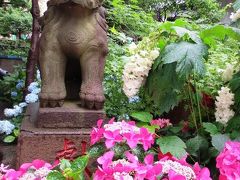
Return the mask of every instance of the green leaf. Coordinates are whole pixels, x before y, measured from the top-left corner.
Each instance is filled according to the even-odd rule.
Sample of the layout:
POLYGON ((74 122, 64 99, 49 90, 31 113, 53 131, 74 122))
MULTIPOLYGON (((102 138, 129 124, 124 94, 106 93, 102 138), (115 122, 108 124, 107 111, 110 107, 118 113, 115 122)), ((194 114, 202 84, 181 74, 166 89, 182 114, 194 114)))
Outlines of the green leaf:
POLYGON ((182 89, 185 82, 185 79, 178 77, 176 73, 176 67, 177 63, 172 63, 170 64, 166 64, 162 66, 161 65, 156 68, 156 70, 150 72, 150 73, 147 80, 146 85, 145 93, 147 97, 148 97, 153 101, 155 105, 159 107, 160 111, 159 110, 158 115, 160 115, 165 112, 169 112, 172 109, 178 104, 178 93, 180 93, 182 89))
POLYGON ((167 64, 175 62, 177 62, 177 64, 176 71, 179 76, 187 76, 192 73, 192 71, 202 76, 205 72, 204 58, 207 54, 207 49, 205 45, 203 44, 198 44, 187 42, 181 42, 179 43, 173 43, 167 46, 166 47, 163 53, 162 58, 163 64, 167 64))
POLYGON ((179 37, 182 37, 187 34, 192 40, 193 41, 196 43, 202 43, 202 42, 198 34, 196 33, 198 32, 188 30, 188 29, 182 27, 174 26, 173 28, 176 32, 179 37))
POLYGON ((181 158, 187 154, 185 153, 187 153, 185 149, 186 149, 186 145, 185 144, 179 137, 175 136, 166 136, 164 137, 159 137, 161 138, 157 139, 157 143, 159 146, 162 152, 162 153, 166 154, 165 153, 169 152, 174 156, 178 158, 181 158))
POLYGON ((70 161, 65 159, 61 159, 60 164, 60 169, 63 171, 66 169, 71 167, 71 165, 70 161))
POLYGON ((205 131, 210 133, 210 135, 218 134, 219 132, 218 133, 218 129, 214 124, 210 123, 203 123, 203 128, 204 126, 205 131))
POLYGON ((226 134, 215 134, 217 135, 212 135, 212 145, 220 152, 223 150, 226 142, 231 140, 229 136, 226 134))
POLYGON ((57 171, 52 171, 48 174, 47 179, 48 180, 65 180, 65 177, 62 175, 63 174, 57 171))
POLYGON ((238 116, 235 116, 231 119, 228 121, 226 129, 227 132, 230 132, 234 130, 240 131, 240 115, 236 115, 238 116))
POLYGON ((189 139, 186 143, 187 148, 187 152, 191 154, 192 155, 197 156, 197 152, 206 151, 208 150, 209 144, 208 142, 204 137, 200 136, 196 136, 196 137, 189 139))
POLYGON ((87 165, 89 160, 89 156, 87 155, 79 157, 73 161, 71 165, 71 169, 75 172, 83 172, 87 165))
POLYGON ((103 143, 98 143, 96 144, 95 144, 92 146, 90 148, 88 152, 88 153, 91 159, 92 158, 96 158, 102 156, 105 150, 105 144, 103 143))
POLYGON ((7 143, 11 143, 17 138, 14 136, 8 135, 10 136, 6 136, 3 141, 3 142, 7 143))
POLYGON ((238 33, 232 28, 228 26, 218 25, 215 26, 204 30, 200 33, 200 36, 204 43, 210 46, 213 46, 213 48, 216 44, 216 40, 220 40, 223 41, 228 36, 234 39, 239 41, 240 39, 240 34, 238 33))
POLYGON ((14 129, 13 134, 14 132, 15 137, 18 137, 20 133, 20 130, 18 129, 14 129))
POLYGON ((233 7, 236 12, 239 8, 240 10, 240 0, 236 0, 233 6, 233 7))
POLYGON ((143 127, 147 128, 150 133, 155 133, 155 130, 160 128, 158 127, 160 126, 152 125, 144 125, 143 127))
POLYGON ((135 112, 129 115, 139 121, 144 122, 149 122, 153 119, 153 115, 151 113, 147 112, 135 112))

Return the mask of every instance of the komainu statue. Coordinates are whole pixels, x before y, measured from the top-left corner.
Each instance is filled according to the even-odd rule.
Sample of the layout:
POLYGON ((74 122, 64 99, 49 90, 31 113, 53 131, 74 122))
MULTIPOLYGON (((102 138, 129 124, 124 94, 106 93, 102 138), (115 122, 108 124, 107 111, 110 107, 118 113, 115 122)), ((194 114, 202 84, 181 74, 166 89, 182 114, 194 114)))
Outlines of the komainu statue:
POLYGON ((82 106, 91 109, 102 109, 105 100, 102 83, 103 79, 105 60, 108 52, 107 43, 107 26, 105 18, 105 10, 101 5, 103 0, 48 0, 48 9, 45 13, 41 21, 43 27, 40 42, 39 61, 42 79, 42 90, 40 94, 40 103, 41 107, 59 107, 63 105, 64 99, 73 99, 75 100, 80 98, 82 106))

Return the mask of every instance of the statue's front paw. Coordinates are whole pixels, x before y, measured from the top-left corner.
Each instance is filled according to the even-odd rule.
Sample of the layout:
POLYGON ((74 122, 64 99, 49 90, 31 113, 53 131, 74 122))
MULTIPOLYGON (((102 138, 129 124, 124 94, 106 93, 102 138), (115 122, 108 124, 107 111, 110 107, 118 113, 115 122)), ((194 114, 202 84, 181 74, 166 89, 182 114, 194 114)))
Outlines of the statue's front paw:
POLYGON ((44 108, 49 107, 53 108, 58 107, 62 107, 64 102, 64 100, 66 96, 66 92, 64 91, 60 91, 55 93, 45 92, 41 92, 40 95, 40 107, 44 108))
POLYGON ((82 107, 86 107, 88 109, 94 109, 98 110, 103 109, 105 100, 105 98, 103 94, 87 92, 80 92, 80 96, 81 102, 82 107))

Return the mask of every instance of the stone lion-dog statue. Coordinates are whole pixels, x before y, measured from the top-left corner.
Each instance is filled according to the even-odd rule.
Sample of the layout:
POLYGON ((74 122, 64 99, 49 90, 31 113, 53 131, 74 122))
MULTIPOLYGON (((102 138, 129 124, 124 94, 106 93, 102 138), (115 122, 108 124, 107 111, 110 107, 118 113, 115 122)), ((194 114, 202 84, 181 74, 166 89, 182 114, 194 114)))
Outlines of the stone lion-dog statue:
POLYGON ((39 62, 42 80, 42 89, 40 95, 40 107, 61 107, 68 96, 72 99, 76 99, 73 94, 77 92, 77 99, 80 98, 81 106, 90 109, 102 109, 105 101, 102 82, 103 80, 105 61, 108 52, 107 41, 107 26, 105 18, 105 10, 101 5, 103 0, 50 0, 48 3, 48 9, 44 14, 41 21, 42 27, 42 31, 39 43, 39 62))

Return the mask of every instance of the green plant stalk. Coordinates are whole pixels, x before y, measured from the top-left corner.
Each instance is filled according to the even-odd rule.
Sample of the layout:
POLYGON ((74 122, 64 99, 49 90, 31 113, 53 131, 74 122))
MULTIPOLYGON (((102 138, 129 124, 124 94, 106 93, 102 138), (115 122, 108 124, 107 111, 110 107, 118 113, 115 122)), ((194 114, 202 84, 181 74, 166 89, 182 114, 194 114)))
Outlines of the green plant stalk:
POLYGON ((192 112, 193 118, 197 133, 198 135, 198 128, 196 118, 195 111, 193 105, 193 99, 191 93, 191 88, 189 84, 189 80, 188 83, 187 87, 188 85, 188 90, 190 101, 191 106, 190 107, 192 112))
POLYGON ((193 77, 194 83, 194 85, 196 90, 196 94, 197 106, 199 116, 201 127, 202 125, 202 117, 201 113, 200 102, 198 94, 199 91, 198 88, 195 77, 195 71, 193 76, 194 78, 193 77))

